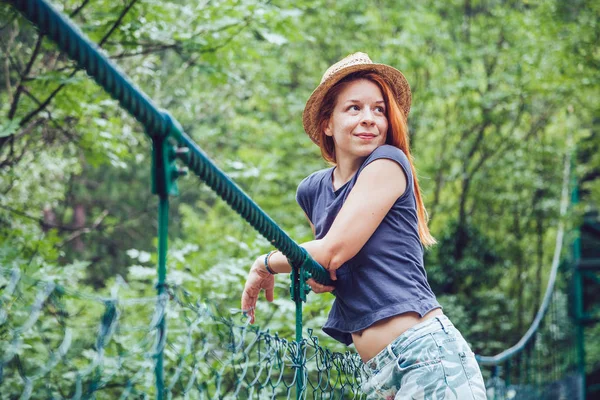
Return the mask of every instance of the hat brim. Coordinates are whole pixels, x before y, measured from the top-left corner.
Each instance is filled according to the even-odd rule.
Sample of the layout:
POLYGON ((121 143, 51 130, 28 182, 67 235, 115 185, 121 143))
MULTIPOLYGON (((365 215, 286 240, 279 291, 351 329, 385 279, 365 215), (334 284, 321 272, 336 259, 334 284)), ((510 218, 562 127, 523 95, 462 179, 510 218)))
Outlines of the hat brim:
POLYGON ((315 143, 319 144, 319 128, 317 125, 317 120, 320 108, 324 97, 329 90, 338 82, 350 74, 360 71, 372 71, 378 74, 387 82, 394 94, 398 104, 406 119, 410 111, 412 96, 409 84, 405 77, 399 70, 384 64, 374 64, 360 64, 346 67, 333 74, 329 77, 316 88, 307 101, 303 114, 303 122, 304 130, 315 143))

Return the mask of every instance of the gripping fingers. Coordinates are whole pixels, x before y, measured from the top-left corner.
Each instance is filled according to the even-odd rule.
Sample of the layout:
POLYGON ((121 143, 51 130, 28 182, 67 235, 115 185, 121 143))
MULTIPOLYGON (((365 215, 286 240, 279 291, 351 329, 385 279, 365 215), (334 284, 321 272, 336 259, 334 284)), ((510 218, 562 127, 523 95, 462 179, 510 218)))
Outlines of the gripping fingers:
POLYGON ((335 269, 331 269, 333 270, 329 270, 330 278, 334 281, 336 281, 337 280, 336 271, 335 269))
POLYGON ((257 296, 251 296, 248 291, 244 291, 242 298, 242 302, 241 307, 243 311, 250 319, 250 324, 253 324, 255 319, 255 309, 257 300, 257 296))
POLYGON ((330 292, 334 290, 335 289, 333 286, 329 286, 321 284, 317 282, 312 278, 306 281, 306 283, 310 286, 313 291, 313 292, 318 293, 330 292))

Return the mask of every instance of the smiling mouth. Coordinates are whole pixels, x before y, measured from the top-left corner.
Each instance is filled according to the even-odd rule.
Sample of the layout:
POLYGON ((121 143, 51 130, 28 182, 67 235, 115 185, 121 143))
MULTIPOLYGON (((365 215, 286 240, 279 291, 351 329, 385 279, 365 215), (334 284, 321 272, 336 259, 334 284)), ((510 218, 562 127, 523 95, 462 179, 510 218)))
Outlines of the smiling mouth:
POLYGON ((373 134, 364 133, 362 134, 356 134, 355 136, 361 139, 368 140, 373 139, 377 136, 373 134))

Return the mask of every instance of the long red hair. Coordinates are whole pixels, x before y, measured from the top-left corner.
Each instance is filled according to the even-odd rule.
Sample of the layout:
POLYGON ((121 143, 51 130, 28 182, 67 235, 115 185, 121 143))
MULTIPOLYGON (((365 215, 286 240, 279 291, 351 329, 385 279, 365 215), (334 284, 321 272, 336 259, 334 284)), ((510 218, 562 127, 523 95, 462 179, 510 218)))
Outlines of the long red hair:
POLYGON ((434 245, 436 241, 429 231, 428 224, 428 215, 424 205, 412 156, 410 152, 410 145, 407 121, 397 102, 394 94, 387 82, 377 73, 369 71, 361 71, 350 74, 338 82, 327 92, 322 101, 317 120, 319 125, 318 142, 323 157, 328 163, 336 164, 335 148, 333 138, 325 134, 325 128, 333 112, 339 94, 347 83, 355 80, 364 79, 371 81, 378 85, 382 93, 386 106, 386 116, 388 120, 388 129, 386 143, 402 150, 408 158, 412 173, 417 208, 418 228, 421 243, 426 247, 434 245))

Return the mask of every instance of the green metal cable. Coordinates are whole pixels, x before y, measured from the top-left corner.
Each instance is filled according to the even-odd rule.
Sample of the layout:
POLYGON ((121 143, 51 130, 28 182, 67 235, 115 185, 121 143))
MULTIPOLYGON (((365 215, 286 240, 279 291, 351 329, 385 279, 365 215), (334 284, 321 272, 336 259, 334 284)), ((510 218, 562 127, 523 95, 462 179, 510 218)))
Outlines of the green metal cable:
MULTIPOLYGON (((180 173, 174 166, 175 159, 179 158, 227 203, 287 257, 293 269, 291 290, 296 306, 296 338, 298 353, 295 361, 296 375, 296 398, 301 398, 305 389, 305 361, 302 334, 302 304, 309 290, 305 282, 310 277, 323 284, 333 284, 326 270, 312 259, 310 255, 290 238, 277 224, 207 157, 199 147, 183 130, 181 126, 169 113, 159 110, 145 94, 139 89, 71 23, 64 16, 43 0, 9 1, 46 35, 56 42, 59 48, 63 51, 91 76, 135 118, 144 125, 146 132, 153 142, 152 168, 153 172, 153 192, 159 196, 159 253, 157 290, 159 297, 157 308, 163 309, 167 306, 160 304, 165 293, 168 218, 168 196, 177 192, 175 181, 180 173), (179 148, 173 147, 170 141, 174 141, 179 148)), ((164 364, 164 350, 166 339, 166 321, 164 311, 157 327, 155 351, 155 379, 158 400, 162 400, 165 391, 164 364)))
POLYGON ((526 345, 535 338, 536 333, 538 333, 541 323, 549 308, 553 293, 560 264, 564 235, 564 222, 562 219, 566 214, 569 202, 569 186, 571 174, 571 158, 570 156, 565 159, 565 165, 563 171, 563 181, 559 214, 561 219, 558 226, 552 265, 544 297, 542 302, 531 325, 521 339, 516 344, 509 348, 494 356, 485 356, 477 355, 476 358, 481 365, 497 365, 505 362, 524 350, 526 345))
POLYGON ((147 134, 152 138, 172 137, 179 146, 187 147, 191 150, 186 157, 182 157, 183 162, 237 212, 286 256, 294 268, 305 268, 317 282, 328 284, 332 283, 326 270, 312 259, 308 253, 294 242, 277 224, 207 157, 195 142, 185 134, 179 123, 166 112, 162 111, 138 88, 76 27, 44 0, 10 0, 9 2, 51 39, 55 41, 60 49, 66 53, 115 99, 135 118, 145 126, 147 134))

